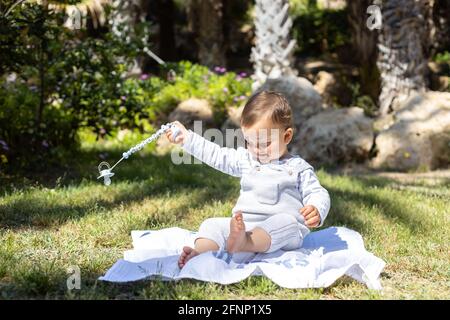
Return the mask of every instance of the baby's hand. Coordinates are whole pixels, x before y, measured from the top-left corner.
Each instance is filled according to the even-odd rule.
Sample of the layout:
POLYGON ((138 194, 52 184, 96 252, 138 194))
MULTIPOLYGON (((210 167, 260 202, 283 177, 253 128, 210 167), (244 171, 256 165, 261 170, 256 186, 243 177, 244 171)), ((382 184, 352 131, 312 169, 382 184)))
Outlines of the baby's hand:
POLYGON ((320 215, 318 210, 315 206, 311 205, 306 205, 306 206, 300 209, 300 212, 303 216, 305 220, 307 227, 311 228, 316 227, 319 225, 321 220, 320 215))
POLYGON ((180 128, 180 131, 176 136, 174 141, 173 136, 173 131, 174 130, 170 129, 166 131, 166 135, 170 142, 177 144, 183 144, 185 139, 187 136, 188 132, 184 125, 182 124, 178 121, 174 121, 173 123, 179 130, 180 128))

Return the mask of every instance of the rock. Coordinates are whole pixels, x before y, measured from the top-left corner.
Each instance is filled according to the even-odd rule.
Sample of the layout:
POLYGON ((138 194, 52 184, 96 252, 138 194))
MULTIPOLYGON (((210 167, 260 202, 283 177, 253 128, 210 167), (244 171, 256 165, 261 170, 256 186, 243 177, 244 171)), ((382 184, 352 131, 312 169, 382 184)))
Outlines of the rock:
POLYGON ((379 116, 379 117, 374 120, 374 128, 375 132, 380 132, 389 129, 395 122, 394 114, 393 113, 389 113, 389 114, 379 116))
POLYGON ((314 87, 317 91, 322 97, 322 98, 327 97, 327 98, 332 96, 333 90, 332 90, 336 83, 336 80, 333 74, 329 73, 325 71, 321 71, 317 74, 316 79, 316 81, 314 85, 314 87))
POLYGON ((450 88, 450 77, 446 76, 440 76, 432 75, 431 80, 431 88, 436 91, 445 91, 450 88))
POLYGON ((242 112, 244 108, 245 104, 244 104, 237 108, 233 107, 228 108, 227 111, 228 116, 226 121, 223 124, 221 128, 221 129, 224 133, 226 129, 236 129, 240 128, 240 123, 242 112))
POLYGON ((450 73, 450 64, 446 63, 439 63, 431 61, 427 63, 430 75, 430 86, 431 90, 436 91, 447 91, 450 85, 450 77, 448 76, 450 73))
POLYGON ((377 137, 375 143, 378 151, 377 156, 372 160, 371 166, 375 168, 392 169, 403 171, 416 170, 429 170, 448 166, 450 162, 450 93, 440 92, 428 92, 426 93, 418 94, 408 99, 398 112, 394 113, 395 123, 388 129, 381 132, 377 137))
POLYGON ((322 103, 322 99, 319 93, 314 88, 310 81, 302 77, 288 76, 274 79, 269 79, 255 92, 266 90, 279 92, 284 95, 290 104, 293 110, 294 124, 298 129, 305 121, 305 120, 325 109, 322 103))
POLYGON ((322 9, 333 10, 341 10, 345 8, 346 6, 346 1, 342 0, 318 0, 317 3, 318 8, 322 9))
POLYGON ((172 122, 177 120, 184 124, 187 128, 192 129, 194 128, 194 121, 202 120, 202 128, 208 127, 212 125, 214 121, 212 108, 207 100, 201 99, 191 98, 180 103, 174 111, 170 113, 169 117, 169 121, 172 122))
POLYGON ((365 115, 363 109, 356 107, 336 109, 330 109, 313 116, 301 126, 298 136, 297 143, 293 144, 292 151, 298 153, 301 157, 315 165, 320 164, 333 164, 364 160, 368 158, 373 145, 373 120, 365 115))
POLYGON ((350 105, 352 101, 352 94, 348 86, 346 86, 342 78, 342 75, 338 74, 337 75, 324 71, 320 71, 315 78, 315 82, 314 87, 321 96, 324 102, 328 105, 333 105, 337 103, 340 105, 350 105))

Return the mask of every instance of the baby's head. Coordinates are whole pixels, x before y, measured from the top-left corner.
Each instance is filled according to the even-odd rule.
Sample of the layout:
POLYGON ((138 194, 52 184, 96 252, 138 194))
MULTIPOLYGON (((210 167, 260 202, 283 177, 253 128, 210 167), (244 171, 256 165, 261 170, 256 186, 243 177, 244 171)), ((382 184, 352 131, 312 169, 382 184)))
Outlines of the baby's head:
POLYGON ((241 126, 248 150, 255 157, 262 163, 267 163, 274 160, 277 160, 287 153, 287 145, 291 142, 293 135, 292 111, 290 106, 286 99, 279 93, 270 91, 261 91, 250 97, 243 110, 241 118, 241 126))

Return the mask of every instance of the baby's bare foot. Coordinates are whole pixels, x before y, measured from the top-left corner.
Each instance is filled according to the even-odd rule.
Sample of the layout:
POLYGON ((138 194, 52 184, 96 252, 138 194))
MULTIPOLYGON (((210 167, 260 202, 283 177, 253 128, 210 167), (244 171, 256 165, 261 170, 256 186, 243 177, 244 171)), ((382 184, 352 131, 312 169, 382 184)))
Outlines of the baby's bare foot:
POLYGON ((241 251, 245 246, 247 240, 246 236, 245 225, 243 219, 242 212, 237 212, 230 222, 230 232, 229 236, 227 240, 227 250, 229 253, 233 253, 241 251))
POLYGON ((183 268, 186 263, 192 258, 198 255, 199 253, 194 249, 190 247, 186 246, 184 248, 183 246, 183 251, 180 256, 178 262, 179 267, 182 268, 183 268))

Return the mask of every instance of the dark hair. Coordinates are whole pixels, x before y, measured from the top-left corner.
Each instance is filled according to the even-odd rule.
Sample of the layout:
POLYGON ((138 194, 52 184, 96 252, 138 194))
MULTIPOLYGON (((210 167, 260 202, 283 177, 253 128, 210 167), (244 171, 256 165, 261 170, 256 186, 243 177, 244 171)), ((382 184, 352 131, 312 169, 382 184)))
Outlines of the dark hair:
POLYGON ((251 96, 244 107, 241 118, 241 126, 246 127, 253 125, 261 116, 265 115, 269 116, 273 123, 283 126, 285 129, 289 128, 293 128, 292 110, 286 98, 280 93, 272 91, 260 91, 251 96))

